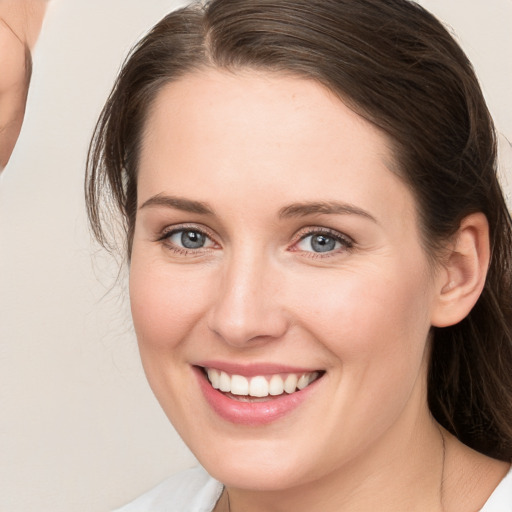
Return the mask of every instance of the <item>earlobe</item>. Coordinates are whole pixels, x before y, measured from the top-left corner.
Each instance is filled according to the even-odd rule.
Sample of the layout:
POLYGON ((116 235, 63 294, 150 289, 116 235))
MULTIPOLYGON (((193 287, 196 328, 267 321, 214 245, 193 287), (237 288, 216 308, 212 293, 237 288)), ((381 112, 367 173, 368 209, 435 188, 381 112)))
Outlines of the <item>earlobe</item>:
POLYGON ((467 316, 477 301, 484 287, 490 258, 489 228, 487 219, 483 213, 477 213, 466 216, 462 221, 458 230, 438 272, 436 285, 438 290, 432 314, 431 322, 433 326, 444 327, 456 324, 467 316))

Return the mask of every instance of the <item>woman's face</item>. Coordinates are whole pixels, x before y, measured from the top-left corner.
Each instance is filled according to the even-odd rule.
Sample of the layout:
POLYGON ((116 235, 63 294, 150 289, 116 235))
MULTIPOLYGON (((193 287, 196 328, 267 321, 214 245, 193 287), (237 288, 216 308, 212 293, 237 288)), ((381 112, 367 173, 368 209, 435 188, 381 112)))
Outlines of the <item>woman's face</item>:
POLYGON ((421 244, 413 195, 393 171, 393 159, 386 137, 314 81, 248 71, 236 75, 212 70, 193 73, 163 88, 150 112, 143 140, 138 181, 138 206, 130 274, 131 306, 143 364, 152 389, 178 432, 210 473, 228 485, 258 489, 280 489, 315 480, 365 459, 368 453, 387 453, 396 442, 421 430, 428 420, 425 379, 428 355, 427 340, 438 287, 421 244))

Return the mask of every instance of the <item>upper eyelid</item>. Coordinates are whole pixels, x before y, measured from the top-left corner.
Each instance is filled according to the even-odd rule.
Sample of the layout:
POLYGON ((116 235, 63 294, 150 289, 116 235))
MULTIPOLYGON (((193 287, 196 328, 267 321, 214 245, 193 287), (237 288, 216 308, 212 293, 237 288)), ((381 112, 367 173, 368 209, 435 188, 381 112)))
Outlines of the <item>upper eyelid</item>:
POLYGON ((210 238, 217 243, 215 234, 209 229, 205 226, 200 225, 192 223, 184 223, 182 224, 168 226, 161 230, 160 234, 160 238, 164 238, 169 235, 182 231, 188 230, 193 231, 197 231, 205 235, 210 238))
POLYGON ((296 233, 297 241, 299 241, 308 236, 315 234, 326 234, 330 235, 335 238, 339 238, 348 242, 355 243, 352 237, 344 233, 334 229, 325 227, 315 226, 310 226, 301 229, 296 233))

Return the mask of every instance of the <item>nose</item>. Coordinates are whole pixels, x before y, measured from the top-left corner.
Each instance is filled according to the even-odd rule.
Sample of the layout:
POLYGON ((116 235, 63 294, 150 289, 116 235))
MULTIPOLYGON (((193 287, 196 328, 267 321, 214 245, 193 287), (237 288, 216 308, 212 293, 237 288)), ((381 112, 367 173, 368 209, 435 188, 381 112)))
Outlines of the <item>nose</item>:
POLYGON ((214 300, 208 316, 208 327, 226 343, 235 347, 255 346, 282 337, 288 328, 287 316, 284 305, 280 303, 281 274, 278 269, 262 257, 258 257, 252 254, 246 254, 245 256, 233 257, 224 266, 218 291, 214 295, 214 300))

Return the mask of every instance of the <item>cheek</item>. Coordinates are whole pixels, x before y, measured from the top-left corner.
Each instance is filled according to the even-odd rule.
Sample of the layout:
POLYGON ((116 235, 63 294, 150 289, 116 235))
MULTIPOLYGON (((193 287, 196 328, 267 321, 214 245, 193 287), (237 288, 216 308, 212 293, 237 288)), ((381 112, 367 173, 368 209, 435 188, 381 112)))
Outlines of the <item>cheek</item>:
POLYGON ((139 254, 134 248, 130 269, 130 298, 133 321, 136 334, 142 363, 148 382, 159 402, 171 421, 180 432, 186 431, 194 398, 191 389, 184 389, 182 384, 191 378, 189 365, 183 364, 187 357, 190 340, 202 338, 194 334, 201 329, 201 320, 207 299, 206 292, 208 279, 203 276, 194 277, 195 273, 186 271, 178 271, 165 261, 148 258, 146 254, 139 254))
POLYGON ((429 283, 427 275, 416 267, 408 265, 404 261, 389 266, 381 265, 377 268, 369 266, 359 270, 353 269, 333 278, 329 276, 322 280, 315 279, 314 283, 303 282, 303 288, 315 292, 302 295, 301 303, 297 305, 306 328, 344 363, 359 362, 363 365, 376 360, 380 365, 384 360, 397 361, 412 357, 421 358, 430 327, 429 316, 429 283))
MULTIPOLYGON (((334 434, 329 438, 334 440, 342 425, 346 433, 366 432, 365 438, 368 442, 376 438, 400 416, 413 396, 415 404, 422 405, 426 399, 425 377, 427 367, 426 344, 430 327, 429 318, 428 278, 418 271, 404 272, 404 266, 398 265, 386 269, 381 266, 378 272, 373 272, 367 267, 364 272, 348 272, 334 280, 316 281, 316 292, 301 304, 302 327, 310 333, 311 338, 322 344, 331 354, 328 368, 334 392, 330 399, 328 411, 324 417, 325 428, 334 434), (426 289, 424 294, 417 291, 426 289)), ((337 442, 350 452, 357 445, 358 449, 364 446, 364 439, 352 445, 354 438, 347 434, 348 444, 337 442)), ((325 450, 332 453, 334 465, 339 451, 329 445, 325 450)), ((306 288, 312 289, 308 284, 304 282, 306 288)))
POLYGON ((206 303, 209 299, 207 292, 209 279, 203 273, 182 271, 178 272, 170 265, 163 262, 149 262, 145 259, 141 258, 134 251, 130 269, 130 301, 134 325, 142 355, 146 350, 164 352, 177 347, 197 324, 206 303))

